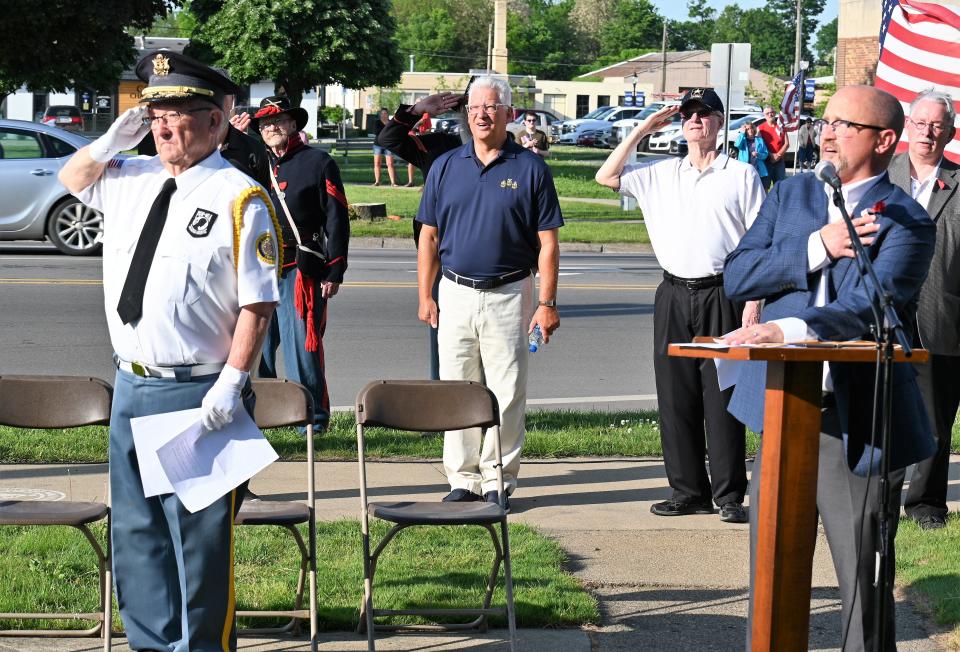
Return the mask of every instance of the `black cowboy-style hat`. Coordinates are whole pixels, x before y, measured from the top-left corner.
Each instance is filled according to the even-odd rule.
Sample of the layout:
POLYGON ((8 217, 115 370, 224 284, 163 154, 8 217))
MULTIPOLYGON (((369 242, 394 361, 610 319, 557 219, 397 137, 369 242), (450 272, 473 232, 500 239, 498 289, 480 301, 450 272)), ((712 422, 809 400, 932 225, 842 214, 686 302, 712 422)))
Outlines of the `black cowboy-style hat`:
POLYGON ((141 93, 140 103, 148 103, 194 99, 202 99, 222 108, 224 95, 237 94, 239 88, 226 76, 211 67, 178 52, 167 50, 157 50, 146 54, 136 63, 135 71, 138 78, 148 83, 141 93))
POLYGON ((298 132, 303 129, 307 123, 308 119, 307 111, 301 107, 291 107, 290 101, 287 96, 271 96, 263 99, 260 103, 260 108, 251 119, 251 126, 255 129, 259 129, 259 119, 286 113, 290 115, 295 121, 298 132))

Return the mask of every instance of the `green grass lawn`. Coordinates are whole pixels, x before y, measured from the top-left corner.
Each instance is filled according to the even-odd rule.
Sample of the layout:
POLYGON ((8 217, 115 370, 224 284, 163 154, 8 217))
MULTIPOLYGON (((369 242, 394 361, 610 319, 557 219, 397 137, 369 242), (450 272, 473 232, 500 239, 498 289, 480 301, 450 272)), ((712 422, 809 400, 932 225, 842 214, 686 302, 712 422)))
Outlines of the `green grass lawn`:
POLYGON ((923 531, 912 521, 905 519, 901 521, 897 535, 896 561, 898 582, 905 586, 911 598, 916 599, 937 623, 952 629, 948 644, 953 649, 960 649, 960 514, 951 514, 946 528, 934 531, 923 531))
MULTIPOLYGON (((617 206, 562 200, 561 208, 565 221, 565 226, 559 230, 561 242, 610 243, 650 243, 645 226, 639 223, 616 223, 623 220, 638 220, 643 218, 639 210, 624 212, 617 206)), ((348 184, 345 188, 349 203, 385 203, 388 215, 400 216, 401 220, 355 220, 351 222, 351 237, 412 237, 412 221, 416 214, 422 194, 419 189, 374 187, 369 185, 348 184)))
MULTIPOLYGON (((550 458, 604 456, 662 456, 658 411, 651 410, 607 412, 532 411, 526 414, 525 458, 550 458)), ((97 463, 107 461, 107 429, 96 426, 63 430, 33 430, 0 426, 0 464, 27 463, 97 463)), ((382 429, 370 429, 366 447, 369 458, 433 459, 442 457, 442 438, 382 429)), ((316 438, 315 447, 318 459, 341 460, 356 459, 355 419, 351 413, 333 413, 329 432, 316 438)), ((267 429, 266 435, 282 460, 303 460, 306 455, 303 439, 294 428, 267 429)), ((960 422, 954 425, 952 451, 960 454, 960 422)), ((753 455, 759 441, 754 434, 748 432, 747 453, 753 455)))
MULTIPOLYGON (((374 603, 380 608, 462 608, 479 606, 492 559, 492 544, 486 531, 474 526, 406 529, 391 543, 379 562, 374 603)), ((0 587, 0 612, 93 611, 97 603, 95 560, 89 545, 77 531, 60 527, 0 527, 0 587)), ((562 569, 567 557, 559 545, 526 526, 513 524, 510 533, 518 626, 525 627, 566 627, 598 622, 597 601, 562 569)), ((236 593, 238 610, 292 608, 299 554, 291 536, 277 527, 237 527, 236 532, 236 593)), ((362 565, 359 521, 344 520, 317 524, 319 626, 323 630, 351 630, 357 625, 362 594, 362 565)), ((388 528, 380 521, 370 524, 376 542, 388 528)), ((82 622, 45 621, 42 626, 82 627, 82 622)), ((23 627, 26 621, 0 621, 0 628, 23 627)), ((504 605, 503 589, 496 589, 493 605, 504 605)), ((241 625, 268 625, 270 620, 241 621, 241 625)), ((504 619, 492 618, 493 626, 504 626, 504 619)), ((105 526, 97 527, 97 534, 102 542, 105 526)), ((113 624, 119 628, 118 615, 113 624)))
MULTIPOLYGON (((609 150, 564 146, 551 148, 553 154, 546 160, 551 168, 558 194, 563 197, 617 198, 616 193, 598 185, 594 180, 595 173, 610 152, 609 150)), ((377 187, 370 186, 374 180, 372 151, 371 152, 351 153, 348 159, 338 156, 334 157, 339 168, 344 183, 366 185, 373 191, 391 191, 385 163, 381 163, 381 186, 377 187)), ((396 177, 399 184, 407 184, 407 170, 405 165, 395 165, 396 177)), ((419 186, 423 185, 423 175, 415 169, 413 182, 419 186)), ((354 201, 348 191, 348 199, 354 201)), ((385 197, 390 196, 385 194, 377 196, 385 197)))

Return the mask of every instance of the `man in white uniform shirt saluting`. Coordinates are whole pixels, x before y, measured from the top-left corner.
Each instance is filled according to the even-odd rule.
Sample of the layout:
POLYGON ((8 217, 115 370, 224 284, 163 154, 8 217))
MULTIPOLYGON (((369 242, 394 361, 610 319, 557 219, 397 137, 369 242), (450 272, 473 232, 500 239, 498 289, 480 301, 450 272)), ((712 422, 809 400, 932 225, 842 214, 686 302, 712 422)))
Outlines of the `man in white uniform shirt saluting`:
POLYGON ((111 532, 118 603, 131 650, 236 650, 235 604, 233 590, 233 521, 245 488, 240 486, 204 509, 191 514, 173 493, 145 499, 130 424, 131 418, 200 407, 203 428, 215 431, 230 422, 238 409, 253 410, 248 375, 279 297, 276 219, 263 189, 221 157, 218 146, 224 121, 223 96, 238 90, 224 75, 174 51, 147 53, 136 66, 137 75, 146 82, 139 107, 124 112, 101 138, 76 153, 60 173, 60 181, 80 200, 104 213, 103 268, 106 315, 117 366, 110 431, 111 532), (117 153, 135 147, 149 131, 157 146, 158 156, 116 159, 117 153))
POLYGON ((718 504, 722 521, 740 523, 748 521, 742 504, 746 488, 744 427, 726 411, 732 389, 720 392, 714 361, 668 357, 668 343, 690 341, 697 336, 719 336, 744 325, 758 322, 759 303, 735 304, 724 296, 722 274, 725 257, 735 248, 755 217, 764 197, 760 178, 753 167, 716 152, 717 135, 723 124, 723 104, 713 89, 697 89, 687 92, 679 106, 665 107, 642 122, 611 154, 596 174, 596 182, 637 199, 664 278, 656 292, 654 307, 654 367, 661 422, 661 438, 666 472, 672 492, 670 499, 652 505, 651 512, 662 517, 714 513, 713 503, 718 504), (640 140, 668 123, 678 110, 690 151, 685 158, 654 158, 634 165, 624 165, 640 140), (706 453, 711 461, 709 478, 705 464, 706 453))

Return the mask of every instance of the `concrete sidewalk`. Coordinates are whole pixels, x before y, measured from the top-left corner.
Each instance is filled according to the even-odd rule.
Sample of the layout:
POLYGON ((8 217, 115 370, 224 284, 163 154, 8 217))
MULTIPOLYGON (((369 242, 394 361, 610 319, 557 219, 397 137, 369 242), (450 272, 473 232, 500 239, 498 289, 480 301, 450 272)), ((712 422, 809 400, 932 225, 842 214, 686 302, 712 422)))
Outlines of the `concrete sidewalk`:
MULTIPOLYGON (((533 525, 559 542, 569 554, 569 568, 600 601, 601 622, 579 630, 521 630, 521 649, 596 652, 638 650, 743 650, 745 641, 748 575, 748 526, 723 524, 715 514, 667 519, 650 515, 649 504, 670 496, 661 460, 589 459, 524 462, 520 486, 512 501, 511 521, 533 525)), ((103 498, 106 487, 106 465, 10 465, 0 468, 0 498, 28 495, 79 500, 103 498)), ((368 481, 373 498, 437 500, 448 490, 440 462, 382 462, 368 465, 368 481)), ((814 563, 810 650, 839 648, 839 599, 830 558, 821 531, 814 563)), ((356 462, 319 462, 318 466, 317 519, 356 518, 360 510, 356 462)), ((487 635, 383 635, 378 650, 507 649, 500 630, 487 635)), ((250 487, 264 499, 303 499, 305 495, 304 463, 283 462, 273 464, 253 480, 250 487)), ((914 608, 898 598, 898 649, 923 652, 942 649, 914 608)), ((96 640, 18 640, 0 638, 0 650, 97 650, 96 640)), ((302 641, 244 638, 242 650, 307 650, 302 641)), ((363 650, 364 642, 353 635, 322 634, 323 650, 363 650)), ((950 497, 953 509, 960 507, 960 456, 952 457, 950 497)), ((126 649, 121 638, 115 649, 126 649)))

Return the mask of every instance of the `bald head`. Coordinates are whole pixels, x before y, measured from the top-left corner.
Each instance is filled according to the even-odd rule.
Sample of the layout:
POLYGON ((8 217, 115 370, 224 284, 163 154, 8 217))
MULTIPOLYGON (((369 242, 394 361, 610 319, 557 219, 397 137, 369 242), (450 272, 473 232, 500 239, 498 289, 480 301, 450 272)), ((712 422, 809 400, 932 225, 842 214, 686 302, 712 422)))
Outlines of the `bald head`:
POLYGON ((860 85, 844 87, 838 90, 833 97, 849 99, 852 103, 862 108, 862 115, 868 118, 862 121, 892 130, 897 133, 897 140, 904 129, 905 116, 902 106, 895 96, 872 86, 860 85))

